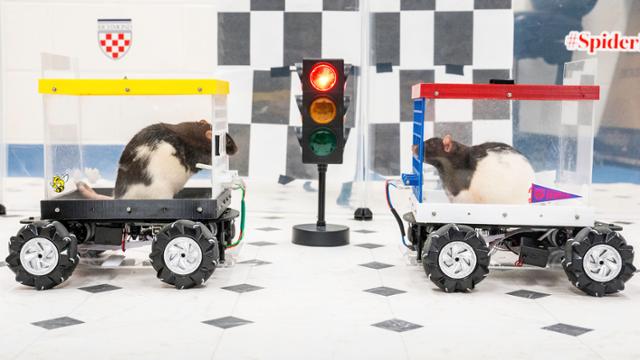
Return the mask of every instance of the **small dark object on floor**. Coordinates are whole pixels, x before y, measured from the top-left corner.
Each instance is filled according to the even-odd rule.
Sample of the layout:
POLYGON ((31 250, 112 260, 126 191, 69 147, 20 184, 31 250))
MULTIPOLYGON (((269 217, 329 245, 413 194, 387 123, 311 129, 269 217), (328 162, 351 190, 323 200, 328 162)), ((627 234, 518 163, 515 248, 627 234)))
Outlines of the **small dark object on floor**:
POLYGON ((373 219, 373 215, 371 210, 368 208, 359 208, 355 210, 354 217, 355 220, 364 221, 369 221, 373 219))
POLYGON ((295 179, 295 178, 285 175, 280 175, 278 181, 279 184, 284 185, 285 185, 294 181, 295 179))

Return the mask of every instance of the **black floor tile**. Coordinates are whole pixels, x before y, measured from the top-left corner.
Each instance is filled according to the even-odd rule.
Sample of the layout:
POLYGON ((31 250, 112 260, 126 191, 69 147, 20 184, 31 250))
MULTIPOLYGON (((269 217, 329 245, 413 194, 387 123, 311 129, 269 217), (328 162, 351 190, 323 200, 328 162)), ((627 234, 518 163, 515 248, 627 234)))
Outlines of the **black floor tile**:
POLYGON ((371 325, 373 326, 392 331, 399 332, 403 332, 420 328, 423 326, 416 324, 398 319, 392 319, 371 325))
POLYGON ((203 323, 224 329, 227 329, 248 324, 253 322, 236 317, 230 316, 220 318, 204 321, 203 323))
POLYGON ((69 317, 60 317, 56 318, 32 323, 33 325, 49 330, 81 324, 85 322, 69 317))

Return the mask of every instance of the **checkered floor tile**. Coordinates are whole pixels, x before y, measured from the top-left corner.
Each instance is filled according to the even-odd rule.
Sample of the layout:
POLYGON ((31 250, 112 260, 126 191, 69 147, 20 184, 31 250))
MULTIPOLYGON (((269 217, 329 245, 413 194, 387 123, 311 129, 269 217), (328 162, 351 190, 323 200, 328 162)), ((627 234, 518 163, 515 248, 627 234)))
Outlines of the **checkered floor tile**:
POLYGON ((78 288, 82 290, 92 293, 98 293, 111 291, 121 289, 120 287, 109 284, 98 284, 100 285, 96 285, 78 288))
POLYGON ((548 326, 543 327, 543 329, 568 335, 573 336, 579 336, 594 330, 590 329, 571 325, 560 323, 548 326))
POLYGON ((402 290, 382 286, 384 287, 378 287, 365 290, 363 291, 384 296, 390 296, 405 293, 407 292, 402 290))
POLYGON ((273 227, 263 227, 261 228, 257 228, 256 230, 268 232, 281 230, 281 229, 273 227))
POLYGON ((387 264, 375 261, 367 263, 361 264, 359 265, 367 268, 376 269, 376 270, 388 268, 394 266, 394 265, 387 264))
POLYGON ((250 259, 252 260, 247 260, 239 262, 237 263, 242 264, 248 264, 256 266, 265 265, 271 264, 271 262, 261 260, 257 259, 250 259))
POLYGON ((531 299, 536 299, 546 297, 550 295, 550 294, 526 290, 518 290, 516 291, 508 292, 507 294, 518 297, 526 298, 531 299))
POLYGON ((250 245, 259 246, 265 246, 276 245, 276 243, 267 241, 257 241, 255 242, 251 242, 247 243, 250 245))
MULTIPOLYGON (((114 255, 137 260, 132 267, 116 266, 108 269, 88 265, 84 258, 66 283, 46 291, 36 291, 15 281, 15 275, 5 267, 0 269, 0 312, 7 331, 3 334, 1 358, 21 360, 44 358, 55 360, 69 355, 57 350, 62 339, 82 352, 92 351, 102 338, 96 335, 125 329, 131 333, 150 334, 141 341, 123 336, 117 346, 100 348, 101 354, 109 358, 128 358, 143 351, 149 358, 184 358, 184 346, 166 346, 165 328, 171 328, 171 342, 188 346, 191 359, 297 359, 303 354, 320 359, 347 359, 376 358, 393 359, 470 358, 554 359, 560 357, 591 359, 596 348, 600 360, 636 359, 635 336, 639 323, 635 315, 640 288, 640 273, 627 281, 623 292, 602 298, 594 298, 583 294, 569 283, 562 269, 543 269, 512 266, 517 257, 506 251, 493 254, 490 274, 469 293, 446 293, 438 289, 415 258, 416 254, 402 247, 394 218, 386 214, 367 224, 352 222, 353 208, 336 209, 326 217, 333 223, 365 226, 372 234, 353 233, 351 246, 324 248, 300 246, 290 243, 291 226, 313 219, 315 207, 307 212, 248 212, 246 243, 226 251, 227 259, 202 286, 180 291, 158 280, 155 270, 144 264, 150 253, 149 246, 109 252, 102 260, 114 255), (473 339, 473 344, 495 344, 496 335, 505 336, 516 346, 460 346, 460 338, 473 339), (255 231, 271 225, 283 231, 255 231), (453 329, 454 337, 440 329, 453 329)), ((640 248, 640 211, 624 212, 617 203, 611 203, 612 213, 602 212, 602 222, 628 221, 621 233, 636 249, 640 248)), ((285 187, 273 183, 264 190, 248 181, 252 189, 252 209, 268 208, 279 188, 292 198, 303 197, 302 182, 297 181, 285 187)), ((6 239, 14 235, 19 226, 16 219, 0 219, 0 234, 6 239)), ((374 199, 382 210, 386 199, 379 193, 374 199)), ((0 259, 6 259, 8 249, 0 246, 0 259)), ((614 189, 602 198, 616 193, 614 189)), ((315 194, 306 194, 314 201, 315 194)))
POLYGON ((373 326, 392 331, 397 332, 403 332, 417 329, 423 326, 406 321, 399 319, 391 319, 378 323, 371 325, 373 326))
POLYGON ((354 230, 354 232, 364 234, 368 234, 375 233, 376 231, 365 229, 361 229, 357 230, 354 230))
POLYGON ((239 318, 231 316, 224 317, 205 321, 203 323, 214 326, 219 328, 226 329, 232 328, 252 323, 252 321, 246 320, 239 318))
POLYGON ((60 328, 84 323, 85 322, 70 317, 62 317, 31 323, 33 325, 49 330, 57 329, 60 328))
POLYGON ((239 284, 237 285, 222 287, 222 289, 223 289, 239 293, 243 293, 250 292, 262 289, 264 289, 261 287, 248 284, 239 284))
POLYGON ((385 246, 383 245, 371 243, 364 243, 360 244, 353 245, 356 246, 368 249, 373 249, 385 246))

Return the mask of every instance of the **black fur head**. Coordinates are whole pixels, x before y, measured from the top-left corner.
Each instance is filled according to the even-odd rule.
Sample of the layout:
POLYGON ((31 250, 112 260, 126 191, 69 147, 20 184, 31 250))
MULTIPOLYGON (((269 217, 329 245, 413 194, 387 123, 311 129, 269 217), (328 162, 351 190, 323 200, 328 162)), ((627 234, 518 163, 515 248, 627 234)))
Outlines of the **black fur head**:
MULTIPOLYGON (((468 188, 475 165, 470 158, 470 147, 453 140, 449 134, 442 138, 436 137, 428 139, 424 143, 424 162, 433 166, 437 169, 444 188, 450 194, 456 196, 460 191, 468 188)), ((418 147, 414 145, 412 150, 415 156, 418 151, 418 147)))
MULTIPOLYGON (((443 138, 436 137, 428 139, 424 143, 424 162, 434 166, 439 169, 446 167, 460 168, 468 163, 469 151, 469 147, 453 140, 450 135, 447 135, 443 138)), ((413 151, 415 155, 418 150, 417 146, 414 146, 413 151)))
MULTIPOLYGON (((175 133, 182 141, 191 146, 211 152, 212 136, 213 136, 212 127, 213 126, 204 119, 196 122, 185 122, 174 125, 168 124, 163 124, 169 129, 175 133)), ((234 155, 238 150, 237 146, 232 138, 229 134, 226 134, 225 145, 227 155, 234 155)))
MULTIPOLYGON (((478 163, 481 159, 487 156, 489 152, 513 152, 518 153, 515 149, 505 143, 489 142, 473 146, 467 146, 461 143, 454 141, 450 135, 447 135, 443 138, 435 137, 429 139, 424 142, 424 162, 433 166, 437 169, 443 185, 447 192, 455 196, 462 190, 468 189, 472 178, 478 163)), ((417 155, 418 147, 414 145, 412 151, 417 155)))

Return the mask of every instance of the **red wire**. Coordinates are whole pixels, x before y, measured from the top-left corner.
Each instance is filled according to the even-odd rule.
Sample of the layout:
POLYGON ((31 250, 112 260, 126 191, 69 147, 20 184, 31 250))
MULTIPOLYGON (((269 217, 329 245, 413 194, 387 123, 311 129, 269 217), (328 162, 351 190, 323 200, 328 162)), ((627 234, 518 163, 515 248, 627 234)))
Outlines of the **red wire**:
POLYGON ((522 267, 523 265, 524 264, 522 259, 518 259, 518 261, 517 259, 514 265, 517 267, 522 267))

